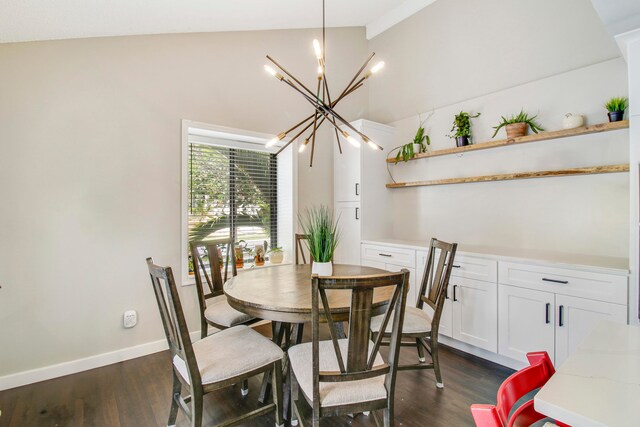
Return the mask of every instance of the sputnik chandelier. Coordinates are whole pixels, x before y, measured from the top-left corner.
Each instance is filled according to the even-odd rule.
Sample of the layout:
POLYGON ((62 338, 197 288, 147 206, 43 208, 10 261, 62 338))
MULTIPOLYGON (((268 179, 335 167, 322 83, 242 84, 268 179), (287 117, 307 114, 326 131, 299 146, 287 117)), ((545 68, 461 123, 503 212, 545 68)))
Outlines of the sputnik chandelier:
POLYGON ((360 147, 360 142, 345 130, 340 129, 340 125, 347 128, 355 134, 372 149, 384 149, 360 132, 335 111, 336 105, 346 97, 360 88, 369 77, 377 72, 384 66, 384 62, 379 62, 363 74, 363 73, 376 53, 370 55, 346 87, 336 99, 331 97, 325 71, 325 1, 323 1, 322 47, 317 39, 313 39, 313 46, 318 63, 317 72, 317 87, 315 92, 312 91, 299 80, 290 73, 280 64, 267 54, 266 58, 285 75, 268 65, 264 66, 265 70, 303 96, 314 108, 313 113, 266 143, 266 147, 271 147, 289 135, 298 131, 286 144, 277 151, 276 155, 280 153, 299 137, 312 128, 309 134, 299 146, 299 152, 303 153, 309 144, 311 144, 310 167, 312 167, 315 147, 316 134, 321 125, 326 121, 333 126, 339 151, 342 155, 342 149, 339 134, 355 147, 360 147))

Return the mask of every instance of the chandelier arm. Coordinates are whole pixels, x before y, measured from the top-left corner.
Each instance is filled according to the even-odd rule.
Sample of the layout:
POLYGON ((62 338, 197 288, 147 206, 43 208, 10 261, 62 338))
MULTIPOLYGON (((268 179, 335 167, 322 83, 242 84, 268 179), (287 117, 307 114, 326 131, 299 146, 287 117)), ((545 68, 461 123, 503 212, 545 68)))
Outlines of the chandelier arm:
MULTIPOLYGON (((303 128, 300 132, 293 137, 282 147, 275 153, 277 155, 285 149, 295 140, 314 124, 311 121, 307 126, 303 128)), ((311 118, 314 116, 312 115, 309 117, 311 118)), ((322 123, 322 122, 323 121, 319 122, 322 123)))
MULTIPOLYGON (((283 67, 272 58, 268 55, 266 57, 275 65, 288 76, 292 79, 301 87, 308 92, 312 96, 316 96, 314 93, 295 77, 291 74, 283 67)), ((295 88, 296 87, 289 82, 291 86, 295 88)))
POLYGON ((342 96, 349 90, 352 85, 364 70, 375 55, 375 53, 371 53, 369 57, 366 59, 364 63, 349 83, 344 90, 341 95, 342 96))
POLYGON ((340 141, 339 136, 337 131, 338 130, 334 128, 334 132, 335 132, 336 139, 340 154, 342 154, 342 150, 340 141))
MULTIPOLYGON (((311 143, 310 168, 313 164, 315 145, 316 132, 318 128, 317 125, 317 121, 318 115, 317 110, 314 114, 312 138, 311 143)), ((319 94, 322 82, 322 79, 318 79, 317 92, 318 96, 319 94)))

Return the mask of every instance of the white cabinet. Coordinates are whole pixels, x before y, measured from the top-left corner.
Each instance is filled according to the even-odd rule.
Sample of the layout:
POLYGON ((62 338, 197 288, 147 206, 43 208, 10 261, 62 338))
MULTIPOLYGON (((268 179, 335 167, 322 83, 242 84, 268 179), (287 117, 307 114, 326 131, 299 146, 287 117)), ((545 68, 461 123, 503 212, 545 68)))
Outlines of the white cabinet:
POLYGON ((449 285, 452 304, 452 334, 453 338, 492 352, 497 352, 497 284, 493 283, 459 277, 451 276, 449 285))
POLYGON ((361 234, 360 230, 361 214, 360 203, 356 202, 342 202, 335 204, 334 209, 336 218, 339 218, 339 226, 341 233, 341 238, 334 254, 334 262, 341 264, 345 264, 360 265, 360 248, 361 234))
POLYGON ((363 145, 359 148, 353 146, 341 138, 342 154, 340 154, 338 147, 334 147, 334 202, 359 202, 361 198, 361 150, 366 149, 363 145))
POLYGON ((498 302, 499 314, 499 354, 525 362, 527 352, 536 351, 546 351, 554 359, 555 331, 555 295, 552 293, 504 285, 500 285, 498 302))
POLYGON ((418 283, 416 276, 416 272, 415 268, 404 265, 393 264, 391 263, 386 263, 382 261, 363 258, 361 261, 361 265, 366 266, 383 269, 392 272, 398 272, 406 268, 410 273, 406 304, 409 306, 415 306, 417 299, 416 283, 418 283))
MULTIPOLYGON (((627 317, 627 307, 622 305, 614 304, 569 296, 561 295, 556 296, 557 317, 555 357, 555 364, 560 365, 575 350, 577 346, 595 326, 599 320, 605 319, 622 323, 626 323, 627 317)), ((603 348, 606 348, 606 343, 603 343, 603 348)))

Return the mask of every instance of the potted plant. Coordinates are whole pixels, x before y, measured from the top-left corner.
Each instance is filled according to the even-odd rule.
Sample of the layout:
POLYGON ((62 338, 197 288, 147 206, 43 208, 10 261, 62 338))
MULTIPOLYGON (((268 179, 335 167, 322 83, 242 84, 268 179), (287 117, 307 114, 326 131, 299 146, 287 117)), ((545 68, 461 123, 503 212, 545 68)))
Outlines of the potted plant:
POLYGON ((308 247, 312 260, 312 274, 316 274, 320 276, 331 276, 332 272, 332 262, 334 253, 340 238, 340 232, 337 225, 338 221, 335 221, 332 213, 327 206, 322 205, 319 207, 314 207, 306 210, 300 221, 303 234, 307 235, 306 243, 308 247))
POLYGON ((465 146, 470 144, 471 136, 471 126, 470 119, 476 118, 480 116, 480 113, 473 115, 467 112, 461 111, 460 113, 455 115, 454 118, 453 125, 451 129, 452 134, 447 136, 453 139, 456 139, 456 145, 459 147, 465 146))
POLYGON ((415 157, 415 153, 423 153, 427 151, 427 145, 430 145, 430 138, 425 132, 423 125, 424 121, 423 120, 420 124, 415 136, 412 142, 406 144, 395 148, 394 150, 398 149, 395 159, 396 164, 401 160, 405 162, 415 157))
POLYGON ((624 113, 628 106, 628 99, 624 97, 612 97, 604 106, 608 111, 609 122, 623 121, 624 113))
POLYGON ((282 248, 280 247, 274 247, 276 248, 272 248, 269 252, 269 261, 274 264, 279 264, 283 262, 284 257, 284 253, 282 248))
POLYGON ((494 127, 495 131, 492 137, 493 139, 502 127, 506 127, 507 138, 510 139, 523 136, 527 134, 527 128, 530 127, 533 132, 537 134, 540 131, 545 131, 534 119, 538 116, 529 117, 529 115, 522 110, 517 115, 513 115, 506 117, 502 116, 501 121, 498 125, 494 127))

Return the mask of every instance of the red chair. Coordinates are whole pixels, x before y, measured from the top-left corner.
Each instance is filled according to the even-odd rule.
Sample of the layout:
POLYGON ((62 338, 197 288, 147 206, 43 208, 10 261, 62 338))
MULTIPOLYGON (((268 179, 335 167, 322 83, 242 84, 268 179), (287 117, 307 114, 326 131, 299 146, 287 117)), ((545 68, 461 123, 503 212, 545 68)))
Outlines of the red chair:
MULTIPOLYGON (((475 404, 471 406, 471 412, 477 427, 515 427, 528 426, 547 417, 535 411, 533 398, 516 409, 509 419, 509 414, 517 401, 530 392, 543 386, 555 372, 552 362, 546 352, 532 352, 527 354, 527 358, 531 366, 525 368, 513 374, 502 383, 497 394, 497 405, 475 404)), ((556 422, 558 426, 570 427, 565 424, 556 422)))

